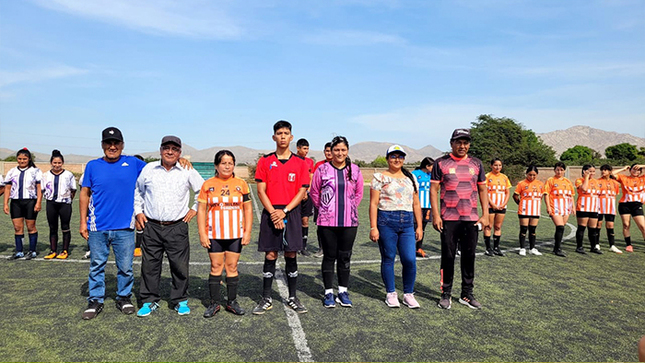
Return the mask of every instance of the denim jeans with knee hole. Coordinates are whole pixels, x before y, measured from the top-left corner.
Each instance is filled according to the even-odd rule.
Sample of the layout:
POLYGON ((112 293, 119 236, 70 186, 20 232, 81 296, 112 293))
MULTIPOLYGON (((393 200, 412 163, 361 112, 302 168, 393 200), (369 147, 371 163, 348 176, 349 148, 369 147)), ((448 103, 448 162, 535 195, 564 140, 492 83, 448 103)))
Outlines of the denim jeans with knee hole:
POLYGON ((133 274, 133 257, 135 241, 134 229, 123 229, 121 230, 99 231, 90 231, 88 241, 91 253, 90 257, 89 282, 89 295, 88 300, 94 300, 103 303, 105 296, 105 267, 107 263, 111 246, 114 253, 117 270, 117 299, 130 297, 134 281, 133 274))
POLYGON ((416 246, 414 226, 414 217, 413 212, 401 211, 386 211, 378 210, 377 225, 379 233, 379 247, 381 255, 381 275, 386 288, 386 292, 390 293, 395 291, 394 261, 398 250, 402 265, 402 269, 403 289, 404 293, 413 293, 416 276, 416 246))

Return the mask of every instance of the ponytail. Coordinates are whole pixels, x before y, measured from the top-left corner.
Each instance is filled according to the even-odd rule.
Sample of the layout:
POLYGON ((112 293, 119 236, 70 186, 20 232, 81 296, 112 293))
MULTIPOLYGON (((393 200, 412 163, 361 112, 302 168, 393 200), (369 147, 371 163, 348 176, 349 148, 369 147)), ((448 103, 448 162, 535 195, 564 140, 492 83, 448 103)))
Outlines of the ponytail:
POLYGON ((415 193, 417 193, 418 192, 415 181, 415 178, 410 171, 409 171, 404 167, 402 167, 401 170, 405 176, 409 178, 411 181, 413 186, 414 192, 415 193))

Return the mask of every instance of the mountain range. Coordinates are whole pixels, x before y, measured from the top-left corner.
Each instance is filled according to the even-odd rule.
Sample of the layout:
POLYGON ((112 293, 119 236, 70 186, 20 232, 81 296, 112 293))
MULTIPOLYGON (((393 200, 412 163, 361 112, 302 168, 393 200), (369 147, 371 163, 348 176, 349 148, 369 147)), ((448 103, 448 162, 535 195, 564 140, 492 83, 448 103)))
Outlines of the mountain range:
MULTIPOLYGON (((567 149, 577 145, 587 146, 604 155, 605 149, 610 146, 626 142, 641 147, 645 147, 645 139, 629 134, 606 131, 585 126, 574 126, 564 130, 558 130, 547 133, 537 134, 545 143, 553 148, 558 156, 567 149)), ((183 156, 190 156, 192 161, 201 162, 212 162, 215 154, 218 150, 225 149, 231 150, 236 157, 237 163, 253 163, 259 155, 271 152, 272 150, 253 149, 242 146, 219 147, 219 146, 198 150, 184 143, 183 148, 183 156)), ((359 160, 370 162, 380 155, 385 155, 385 151, 393 143, 368 141, 354 144, 350 146, 350 157, 354 160, 359 160)), ((426 146, 420 149, 416 149, 405 145, 401 145, 406 151, 408 155, 405 161, 412 162, 420 161, 424 157, 429 156, 435 158, 442 155, 443 151, 431 145, 426 146)), ((69 154, 64 156, 67 163, 84 163, 96 157, 93 156, 69 154)), ((50 154, 33 151, 37 161, 46 161, 50 159, 50 154)), ((15 154, 15 151, 0 147, 0 160, 15 154)), ((309 155, 319 161, 323 158, 322 150, 312 150, 309 155)), ((145 157, 159 157, 159 152, 156 150, 140 154, 145 157)), ((291 149, 295 151, 295 142, 291 149)))

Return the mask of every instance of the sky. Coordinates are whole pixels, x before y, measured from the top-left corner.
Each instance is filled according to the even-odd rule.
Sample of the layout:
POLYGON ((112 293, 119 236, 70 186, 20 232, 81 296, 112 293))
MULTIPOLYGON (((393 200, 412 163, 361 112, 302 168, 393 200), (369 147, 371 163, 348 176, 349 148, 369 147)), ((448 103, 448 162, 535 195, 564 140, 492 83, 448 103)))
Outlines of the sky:
POLYGON ((23 147, 46 153, 57 147, 65 154, 101 155, 100 138, 102 129, 113 125, 123 130, 126 153, 154 151, 164 135, 175 134, 195 149, 239 145, 259 149, 274 149, 272 125, 282 119, 292 122, 294 138, 305 137, 316 151, 335 135, 345 135, 351 144, 366 141, 401 143, 419 149, 429 144, 445 150, 453 128, 468 127, 481 114, 513 118, 538 134, 580 125, 645 137, 645 0, 477 0, 430 1, 364 0, 239 1, 179 0, 26 0, 0 2, 0 147, 18 150, 23 147))

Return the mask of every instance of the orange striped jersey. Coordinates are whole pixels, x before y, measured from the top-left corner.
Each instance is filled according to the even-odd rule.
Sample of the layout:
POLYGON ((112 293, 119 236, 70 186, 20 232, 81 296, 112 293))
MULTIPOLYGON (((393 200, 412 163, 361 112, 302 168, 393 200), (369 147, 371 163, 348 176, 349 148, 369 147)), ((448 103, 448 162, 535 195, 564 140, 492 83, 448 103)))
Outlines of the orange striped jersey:
POLYGON ((243 203, 250 203, 249 194, 250 192, 248 184, 242 179, 236 177, 232 177, 225 180, 216 176, 205 181, 198 196, 198 202, 206 204, 208 212, 207 217, 208 239, 235 239, 243 237, 244 216, 243 209, 243 203))
POLYGON ((620 183, 614 179, 607 179, 601 178, 597 180, 597 181, 600 192, 599 199, 600 209, 599 214, 603 214, 616 215, 616 197, 620 190, 620 183))
POLYGON ((487 186, 489 203, 491 203, 499 207, 506 208, 508 201, 506 191, 510 189, 512 185, 510 181, 506 175, 502 173, 496 175, 491 172, 486 174, 486 184, 487 186))
POLYGON ((630 202, 644 202, 643 192, 645 194, 645 176, 634 177, 632 176, 627 176, 619 173, 616 177, 617 181, 621 184, 622 188, 622 197, 619 202, 621 203, 630 202))
POLYGON ((588 182, 588 187, 585 191, 583 188, 584 178, 581 177, 576 180, 575 185, 578 193, 578 197, 576 207, 576 211, 586 212, 590 212, 599 213, 599 197, 600 191, 598 187, 596 179, 590 178, 588 182))
POLYGON ((541 208, 541 202, 542 198, 545 193, 544 188, 544 183, 536 179, 531 182, 525 179, 519 182, 515 190, 514 194, 519 195, 520 201, 518 208, 518 214, 528 216, 540 216, 541 208))
POLYGON ((570 215, 573 211, 573 196, 575 193, 575 189, 573 183, 568 179, 563 177, 558 179, 554 176, 549 178, 545 184, 545 193, 549 195, 550 203, 550 207, 552 210, 554 215, 570 215))

